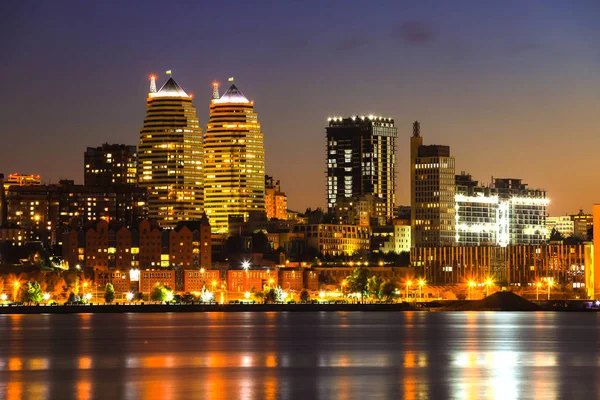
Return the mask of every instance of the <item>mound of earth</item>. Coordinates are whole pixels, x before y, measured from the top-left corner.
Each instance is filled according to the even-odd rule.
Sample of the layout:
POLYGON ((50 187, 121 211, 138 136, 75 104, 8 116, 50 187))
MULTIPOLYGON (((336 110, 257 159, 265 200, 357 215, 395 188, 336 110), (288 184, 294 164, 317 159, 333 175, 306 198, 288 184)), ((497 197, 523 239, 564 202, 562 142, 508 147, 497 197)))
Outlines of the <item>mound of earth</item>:
POLYGON ((539 310, 539 307, 535 304, 511 292, 497 292, 481 300, 473 301, 449 306, 446 310, 461 311, 532 311, 539 310))

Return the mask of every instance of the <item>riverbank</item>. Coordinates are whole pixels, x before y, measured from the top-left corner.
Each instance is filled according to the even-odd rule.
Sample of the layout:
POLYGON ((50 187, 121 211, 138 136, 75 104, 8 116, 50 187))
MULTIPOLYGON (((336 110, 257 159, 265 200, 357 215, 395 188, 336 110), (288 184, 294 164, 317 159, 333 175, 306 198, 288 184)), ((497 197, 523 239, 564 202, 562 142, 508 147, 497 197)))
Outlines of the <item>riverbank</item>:
POLYGON ((94 305, 35 305, 31 306, 25 305, 0 306, 0 314, 62 314, 85 313, 154 313, 177 312, 304 312, 327 311, 398 311, 415 310, 415 306, 405 303, 379 304, 149 304, 133 303, 131 304, 94 305))

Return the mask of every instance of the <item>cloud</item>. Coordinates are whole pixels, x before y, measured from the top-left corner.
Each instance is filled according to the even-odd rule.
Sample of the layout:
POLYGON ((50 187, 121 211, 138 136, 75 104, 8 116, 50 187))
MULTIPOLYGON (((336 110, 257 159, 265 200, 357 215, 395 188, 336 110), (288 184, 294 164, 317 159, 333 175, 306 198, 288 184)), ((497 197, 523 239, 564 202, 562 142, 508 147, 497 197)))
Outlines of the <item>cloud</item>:
POLYGON ((435 40, 437 35, 432 25, 424 21, 408 21, 399 25, 391 32, 391 36, 395 38, 399 38, 404 41, 411 44, 420 45, 427 44, 435 40))

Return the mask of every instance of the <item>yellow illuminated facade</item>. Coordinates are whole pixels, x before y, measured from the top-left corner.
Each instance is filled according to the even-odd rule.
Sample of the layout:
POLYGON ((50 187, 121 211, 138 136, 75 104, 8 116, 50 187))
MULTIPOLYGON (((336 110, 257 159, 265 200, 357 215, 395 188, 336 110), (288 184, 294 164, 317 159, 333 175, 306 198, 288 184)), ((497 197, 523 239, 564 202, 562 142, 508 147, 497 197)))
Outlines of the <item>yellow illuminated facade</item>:
POLYGON ((210 120, 204 138, 204 205, 213 233, 228 233, 228 220, 230 216, 239 216, 247 220, 250 212, 256 211, 265 212, 265 172, 264 141, 253 105, 234 84, 222 96, 218 96, 218 86, 214 86, 213 97, 210 107, 210 120))
POLYGON ((192 220, 201 220, 203 211, 202 134, 195 108, 192 104, 192 98, 175 81, 172 77, 156 92, 155 77, 151 77, 152 81, 147 101, 147 113, 140 134, 140 142, 138 154, 138 173, 139 185, 146 188, 148 192, 148 217, 156 220, 161 227, 168 228, 175 227, 179 221, 192 220))

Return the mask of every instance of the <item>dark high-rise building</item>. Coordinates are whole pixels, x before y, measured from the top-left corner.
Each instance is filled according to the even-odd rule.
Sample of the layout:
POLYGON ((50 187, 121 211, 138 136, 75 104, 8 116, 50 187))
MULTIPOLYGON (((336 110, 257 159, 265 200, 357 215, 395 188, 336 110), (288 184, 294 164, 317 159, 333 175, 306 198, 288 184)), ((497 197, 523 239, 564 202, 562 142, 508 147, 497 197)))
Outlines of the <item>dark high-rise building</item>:
POLYGON ((411 147, 411 205, 412 247, 451 245, 455 240, 455 160, 450 155, 450 146, 430 145, 423 145, 423 140, 420 131, 420 124, 415 121, 413 125, 413 134, 410 141, 411 147))
POLYGON ((120 144, 110 144, 106 143, 98 147, 88 147, 84 154, 84 184, 87 186, 107 186, 125 184, 137 184, 137 146, 120 144))
POLYGON ((367 195, 371 195, 382 200, 385 204, 385 215, 387 219, 393 218, 395 203, 395 140, 397 136, 397 130, 393 119, 370 116, 335 117, 328 119, 330 125, 326 128, 327 142, 327 197, 328 207, 331 211, 340 199, 357 198, 367 195))
POLYGON ((30 236, 42 241, 56 243, 55 231, 62 225, 69 224, 77 226, 90 221, 103 220, 107 222, 118 222, 127 226, 132 226, 140 219, 147 217, 147 209, 146 190, 132 185, 94 186, 75 185, 72 180, 61 180, 59 184, 28 186, 11 186, 6 193, 7 215, 7 223, 18 225, 30 232, 30 236))
POLYGON ((0 174, 0 227, 4 227, 7 223, 7 207, 5 194, 4 181, 4 174, 0 174))

